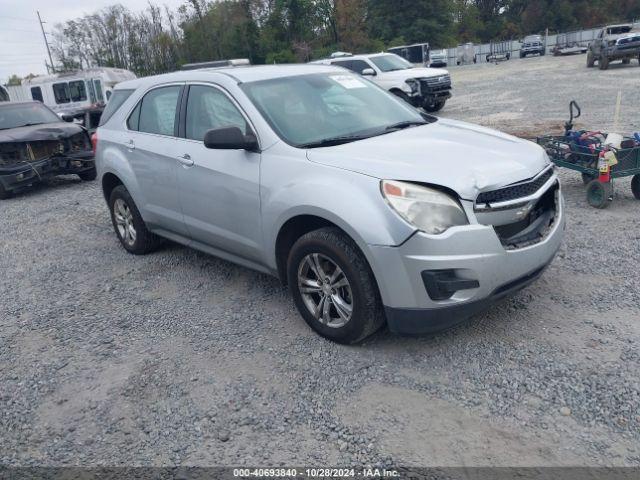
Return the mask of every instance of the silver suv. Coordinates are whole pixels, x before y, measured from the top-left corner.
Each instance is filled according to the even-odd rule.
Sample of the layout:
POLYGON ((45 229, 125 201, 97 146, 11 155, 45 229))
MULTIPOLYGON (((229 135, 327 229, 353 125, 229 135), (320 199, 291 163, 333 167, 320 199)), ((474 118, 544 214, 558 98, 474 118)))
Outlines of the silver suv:
POLYGON ((118 84, 95 137, 98 172, 115 231, 125 250, 140 255, 155 249, 163 237, 280 278, 289 287, 303 319, 321 335, 342 343, 359 342, 386 323, 393 332, 415 333, 434 331, 454 324, 535 280, 554 257, 562 239, 564 222, 559 182, 545 152, 537 145, 492 130, 460 122, 434 118, 417 110, 359 75, 335 67, 319 65, 295 65, 185 71, 118 84))

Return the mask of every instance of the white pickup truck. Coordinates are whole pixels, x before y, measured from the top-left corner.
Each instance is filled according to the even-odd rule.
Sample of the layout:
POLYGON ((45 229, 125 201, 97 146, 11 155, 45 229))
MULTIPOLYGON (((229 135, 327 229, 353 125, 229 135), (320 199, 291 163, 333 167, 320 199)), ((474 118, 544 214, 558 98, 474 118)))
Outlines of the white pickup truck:
POLYGON ((451 79, 448 71, 443 69, 417 67, 396 54, 388 53, 380 53, 378 54, 356 55, 342 54, 333 58, 324 59, 312 62, 316 64, 329 64, 343 67, 367 77, 375 83, 393 93, 416 107, 421 107, 430 112, 436 112, 443 108, 447 99, 451 98, 451 79))

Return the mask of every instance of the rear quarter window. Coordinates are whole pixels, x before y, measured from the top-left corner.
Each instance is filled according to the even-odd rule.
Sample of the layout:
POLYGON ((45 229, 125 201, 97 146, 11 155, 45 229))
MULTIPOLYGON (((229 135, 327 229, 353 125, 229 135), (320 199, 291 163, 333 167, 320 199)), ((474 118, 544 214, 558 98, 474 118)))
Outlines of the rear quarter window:
POLYGON ((131 95, 135 90, 133 89, 121 89, 119 90, 114 90, 104 110, 100 119, 99 126, 104 125, 118 110, 122 105, 131 95))

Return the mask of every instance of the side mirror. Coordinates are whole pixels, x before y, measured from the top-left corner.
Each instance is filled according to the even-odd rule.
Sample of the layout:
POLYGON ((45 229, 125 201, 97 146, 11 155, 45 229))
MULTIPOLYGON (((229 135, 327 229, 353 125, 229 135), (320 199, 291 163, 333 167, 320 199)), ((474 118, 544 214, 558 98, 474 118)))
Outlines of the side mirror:
POLYGON ((258 143, 254 134, 243 134, 239 127, 231 126, 229 127, 225 127, 213 129, 206 132, 204 138, 204 144, 206 148, 213 149, 253 150, 257 150, 258 143))
POLYGON ((73 122, 75 117, 73 115, 65 113, 64 113, 60 115, 61 119, 66 122, 71 123, 73 122))
POLYGON ((374 69, 370 68, 365 68, 367 69, 362 70, 361 75, 366 76, 375 76, 377 75, 374 69))

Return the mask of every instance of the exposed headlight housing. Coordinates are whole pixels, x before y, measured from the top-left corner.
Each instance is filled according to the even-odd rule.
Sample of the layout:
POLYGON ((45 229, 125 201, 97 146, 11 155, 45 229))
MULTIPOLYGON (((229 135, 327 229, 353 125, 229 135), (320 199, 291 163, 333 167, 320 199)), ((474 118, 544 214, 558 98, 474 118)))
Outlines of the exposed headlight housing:
POLYGON ((417 93, 419 90, 419 81, 415 79, 408 79, 404 82, 411 88, 411 92, 413 93, 417 93))
POLYGON ((466 214, 458 201, 445 193, 435 189, 407 182, 385 180, 381 181, 381 190, 384 197, 392 208, 405 220, 417 228, 429 234, 440 234, 454 226, 465 225, 469 223, 466 214))

